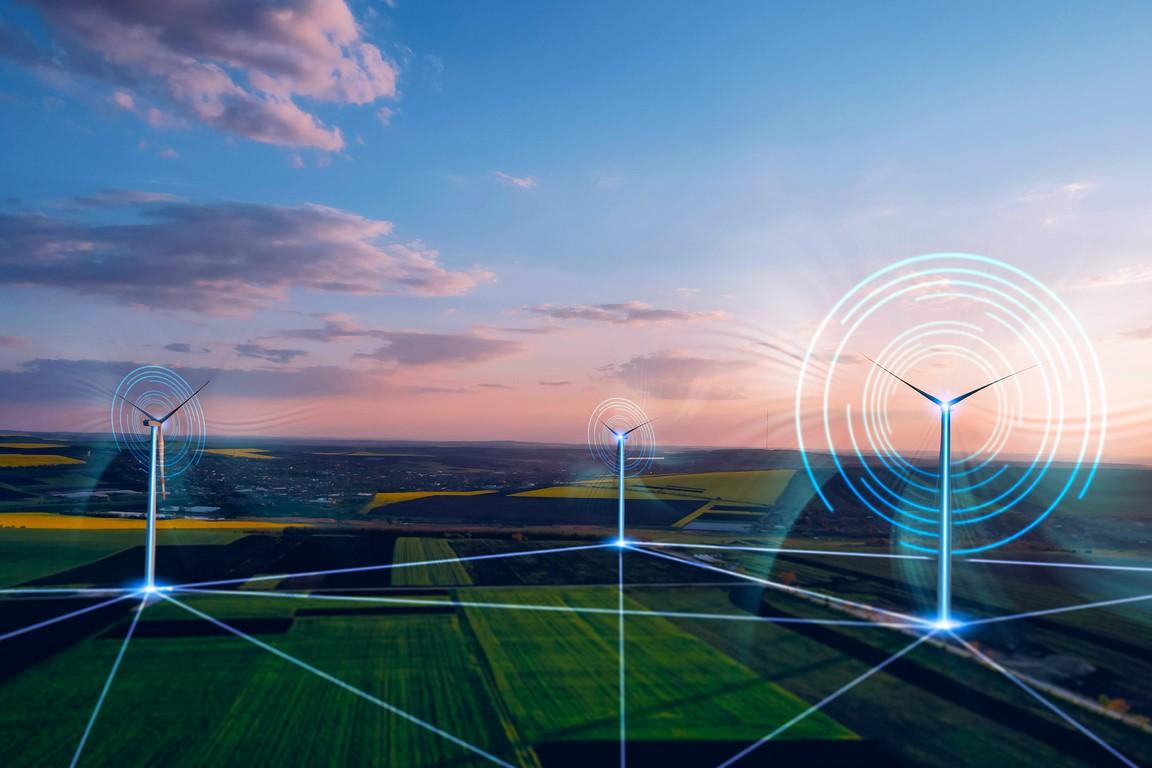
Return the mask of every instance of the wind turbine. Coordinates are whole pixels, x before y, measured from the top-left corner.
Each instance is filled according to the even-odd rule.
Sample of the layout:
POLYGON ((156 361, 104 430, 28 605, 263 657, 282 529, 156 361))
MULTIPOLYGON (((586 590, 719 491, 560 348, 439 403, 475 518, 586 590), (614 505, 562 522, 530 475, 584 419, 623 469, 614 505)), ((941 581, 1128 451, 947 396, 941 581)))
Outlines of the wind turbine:
POLYGON ((146 554, 144 591, 150 593, 155 591, 155 568, 156 526, 158 495, 167 498, 164 465, 164 424, 194 398, 211 382, 207 381, 163 417, 157 418, 137 403, 118 392, 113 394, 144 415, 143 426, 149 429, 150 445, 149 470, 148 509, 146 523, 146 554))
POLYGON ((616 431, 601 419, 601 424, 613 435, 617 444, 618 464, 618 532, 617 545, 622 546, 626 545, 625 531, 625 444, 629 435, 644 426, 651 423, 650 419, 625 431, 616 431))
POLYGON ((987 383, 956 397, 945 400, 931 394, 907 381, 869 357, 864 356, 870 362, 937 406, 940 413, 940 449, 939 453, 940 481, 939 489, 940 505, 940 542, 938 556, 938 598, 936 628, 951 629, 956 626, 951 614, 951 601, 952 515, 951 498, 951 413, 954 406, 983 390, 1033 368, 1039 364, 1029 366, 987 383))

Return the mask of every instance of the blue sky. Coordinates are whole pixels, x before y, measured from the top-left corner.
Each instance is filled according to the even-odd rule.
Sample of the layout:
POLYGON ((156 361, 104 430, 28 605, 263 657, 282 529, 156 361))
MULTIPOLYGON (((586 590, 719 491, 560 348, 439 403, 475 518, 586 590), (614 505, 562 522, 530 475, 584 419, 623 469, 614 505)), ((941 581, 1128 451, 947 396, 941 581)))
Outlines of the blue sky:
MULTIPOLYGON (((76 32, 88 23, 73 4, 0 2, 0 213, 100 227, 153 223, 166 205, 209 218, 231 203, 294 210, 306 204, 392 225, 387 242, 417 245, 436 266, 467 289, 399 290, 391 282, 357 293, 288 278, 281 296, 262 295, 249 307, 140 300, 144 286, 87 288, 72 273, 0 281, 0 367, 31 388, 33 359, 160 362, 276 375, 324 366, 383 385, 404 411, 501 414, 558 401, 539 381, 566 381, 563 404, 538 427, 490 437, 563 437, 588 404, 622 389, 661 408, 665 397, 655 366, 645 384, 623 378, 621 365, 651 355, 720 363, 752 360, 730 336, 734 327, 806 344, 813 322, 866 272, 920 252, 967 250, 999 257, 1033 272, 1067 296, 1093 330, 1106 360, 1147 359, 1150 9, 1141 3, 344 3, 338 0, 269 3, 298 19, 268 41, 315 57, 310 74, 220 54, 240 3, 205 0, 212 14, 188 21, 156 2, 146 19, 112 0, 86 4, 98 17, 99 35, 85 43, 76 32), (253 77, 273 75, 289 100, 314 121, 311 142, 272 139, 198 113, 173 85, 188 76, 167 57, 189 56, 230 75, 254 113, 268 105, 253 77), (457 336, 465 354, 417 362, 418 377, 393 358, 365 358, 399 332, 457 336), (354 91, 325 79, 324 67, 355 59, 366 44, 396 79, 354 91), (555 313, 555 308, 632 303, 671 313, 659 319, 555 313), (376 333, 306 341, 283 332, 320 325, 323 313, 376 333), (318 52, 307 25, 342 24, 343 49, 318 52), (131 190, 165 198, 112 205, 76 203, 106 190, 131 190), (123 54, 131 24, 141 24, 158 42, 137 53, 123 54), (243 356, 241 345, 302 352, 279 360, 243 356), (162 349, 178 342, 211 350, 190 357, 162 349), (414 381, 433 381, 442 393, 415 392, 414 381)), ((730 429, 721 442, 757 441, 738 415, 786 395, 788 372, 768 373, 778 391, 712 397, 710 362, 686 363, 670 375, 695 377, 694 397, 721 400, 730 429)), ((700 410, 676 403, 684 441, 701 436, 700 410)), ((403 437, 416 428, 390 417, 370 429, 403 437)), ((35 427, 26 410, 0 409, 0 422, 35 427)), ((14 260, 27 230, 0 231, 14 260)), ((239 25, 254 50, 268 24, 239 25)), ((303 407, 285 394, 269 412, 303 407)), ((476 437, 502 419, 460 431, 476 437)), ((154 253, 157 270, 178 253, 154 253)), ((332 243, 301 246, 301 259, 332 243)), ((348 394, 300 391, 299 398, 348 394)))

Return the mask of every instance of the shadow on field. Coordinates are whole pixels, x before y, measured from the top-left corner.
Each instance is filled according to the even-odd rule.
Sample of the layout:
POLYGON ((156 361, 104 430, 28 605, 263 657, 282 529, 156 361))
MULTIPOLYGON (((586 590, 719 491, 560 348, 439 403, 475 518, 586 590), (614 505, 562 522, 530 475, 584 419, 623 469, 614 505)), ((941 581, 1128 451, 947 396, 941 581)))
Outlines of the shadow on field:
MULTIPOLYGON (((1068 726, 977 689, 972 684, 931 668, 908 657, 904 657, 886 666, 885 673, 999 724, 1008 726, 1069 755, 1093 764, 1100 759, 1100 748, 1068 726)), ((878 665, 887 659, 892 652, 857 639, 832 627, 808 624, 787 624, 782 626, 870 666, 878 665)), ((955 659, 955 663, 971 665, 973 674, 994 674, 978 667, 976 661, 955 659)), ((795 615, 778 607, 772 610, 773 615, 784 617, 795 615)), ((835 706, 834 702, 829 708, 834 717, 835 706)))

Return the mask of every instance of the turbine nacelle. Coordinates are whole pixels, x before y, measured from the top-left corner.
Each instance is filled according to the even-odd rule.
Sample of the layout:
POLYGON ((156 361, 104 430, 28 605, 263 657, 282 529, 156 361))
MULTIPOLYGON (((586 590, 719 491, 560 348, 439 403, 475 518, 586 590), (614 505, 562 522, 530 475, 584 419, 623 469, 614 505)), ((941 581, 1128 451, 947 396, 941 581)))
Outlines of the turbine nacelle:
POLYGON ((628 435, 644 426, 651 423, 652 419, 649 420, 627 430, 623 431, 619 431, 615 430, 602 421, 601 423, 613 436, 616 441, 621 442, 627 441, 628 435))

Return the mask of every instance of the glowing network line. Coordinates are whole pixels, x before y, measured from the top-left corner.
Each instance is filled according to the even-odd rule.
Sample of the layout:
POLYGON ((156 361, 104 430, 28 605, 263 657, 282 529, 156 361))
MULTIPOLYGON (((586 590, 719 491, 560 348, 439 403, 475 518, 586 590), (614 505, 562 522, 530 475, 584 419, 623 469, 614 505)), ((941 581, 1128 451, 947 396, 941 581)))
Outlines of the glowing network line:
POLYGON ((79 760, 120 666, 147 602, 145 597, 139 603, 129 627, 100 693, 70 763, 70 768, 75 768, 79 760))
POLYGON ((1079 569, 1125 572, 1135 572, 1152 573, 1152 567, 1144 566, 1128 566, 1086 563, 1067 563, 1036 561, 1027 561, 981 558, 967 558, 960 562, 978 563, 1013 566, 1025 566, 1079 569))
POLYGON ((620 767, 624 768, 627 762, 626 692, 625 630, 624 560, 624 551, 626 547, 619 547, 618 552, 618 572, 619 576, 618 593, 618 660, 619 714, 619 745, 620 767))
POLYGON ((669 555, 659 552, 646 550, 639 546, 633 545, 629 548, 652 556, 687 565, 732 576, 790 593, 816 598, 831 603, 848 607, 856 610, 882 614, 897 618, 909 624, 922 627, 931 626, 931 622, 921 618, 860 603, 846 599, 833 597, 825 594, 753 576, 688 559, 669 555))
POLYGON ((514 765, 412 714, 303 661, 228 624, 190 606, 168 595, 160 594, 164 599, 232 634, 243 639, 272 654, 404 719, 439 736, 462 748, 505 768, 517 768, 514 765))
POLYGON ((1070 715, 1021 679, 1015 674, 989 657, 974 646, 951 632, 951 637, 984 663, 1004 676, 1074 728, 1089 738, 1118 760, 1130 768, 1140 768, 1135 763, 1109 744, 1092 730, 1070 715))
MULTIPOLYGON (((182 594, 225 595, 259 597, 385 605, 432 606, 448 606, 469 608, 597 615, 620 615, 628 616, 751 622, 864 627, 909 628, 923 628, 925 623, 919 620, 915 623, 893 623, 863 620, 815 619, 734 614, 644 610, 587 606, 481 602, 462 600, 450 601, 418 598, 349 596, 283 592, 279 591, 178 589, 173 590, 182 594)), ((827 600, 829 596, 813 593, 827 600)))
POLYGON ((376 565, 272 575, 256 576, 170 585, 174 589, 185 589, 197 587, 220 586, 253 582, 299 578, 397 569, 429 565, 446 564, 495 559, 535 556, 554 553, 599 549, 615 546, 614 544, 595 544, 506 553, 498 553, 472 556, 376 565))
POLYGON ((69 613, 46 620, 0 635, 0 641, 6 640, 48 626, 103 608, 132 597, 136 593, 122 595, 118 597, 73 611, 69 613))
POLYGON ((96 588, 10 588, 0 589, 0 595, 29 595, 42 594, 66 597, 71 596, 82 597, 100 595, 130 593, 137 592, 136 588, 98 587, 96 588))
POLYGON ((789 548, 760 547, 740 545, 712 545, 687 542, 654 542, 645 540, 631 542, 636 545, 672 548, 684 548, 729 551, 742 551, 767 553, 818 555, 852 557, 907 560, 932 560, 928 555, 917 555, 882 553, 867 553, 789 548))
POLYGON ((1077 611, 1134 603, 1148 600, 1152 600, 1152 594, 1132 597, 1115 599, 1033 611, 989 618, 973 620, 965 622, 967 626, 988 624, 1077 611))
POLYGON ((742 759, 766 743, 806 718, 892 664, 935 635, 937 631, 932 631, 915 640, 901 650, 825 697, 818 702, 792 718, 768 734, 718 765, 717 768, 725 768, 742 759))
MULTIPOLYGON (((780 547, 761 547, 746 545, 713 545, 689 542, 668 542, 637 540, 630 543, 636 546, 754 552, 778 554, 797 554, 827 556, 869 558, 899 560, 933 560, 927 555, 884 553, 871 553, 780 547)), ((1152 566, 1132 566, 1086 563, 1066 563, 1047 561, 1029 561, 983 558, 961 558, 956 562, 964 563, 1080 569, 1111 571, 1152 573, 1152 566)))

